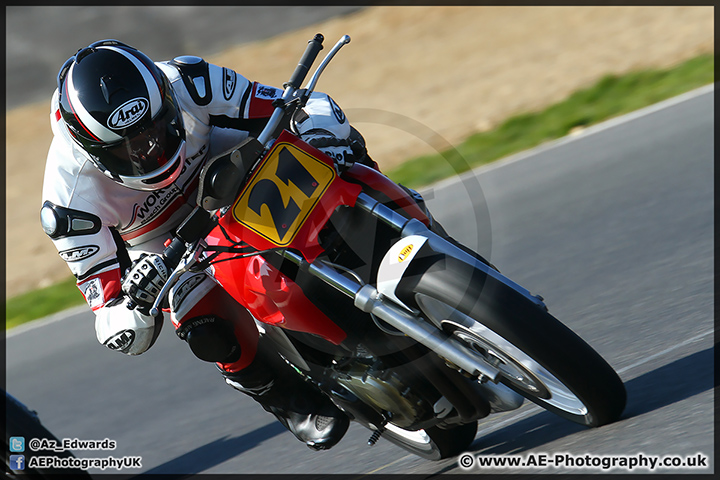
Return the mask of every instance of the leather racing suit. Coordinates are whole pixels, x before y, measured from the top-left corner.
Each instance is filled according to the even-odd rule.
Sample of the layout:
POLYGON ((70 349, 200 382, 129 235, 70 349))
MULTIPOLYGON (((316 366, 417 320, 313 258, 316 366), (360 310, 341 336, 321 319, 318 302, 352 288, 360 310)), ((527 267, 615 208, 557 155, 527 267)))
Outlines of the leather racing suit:
MULTIPOLYGON (((96 317, 95 326, 98 341, 110 349, 132 355, 141 354, 152 346, 160 331, 162 314, 154 318, 127 307, 121 284, 124 273, 143 254, 159 254, 177 226, 195 206, 200 170, 207 160, 227 151, 251 134, 257 134, 273 110, 272 101, 283 94, 279 89, 248 80, 233 70, 210 64, 197 57, 180 57, 168 62, 155 62, 169 80, 182 113, 186 139, 186 156, 179 178, 167 187, 152 191, 134 190, 115 182, 95 168, 83 150, 71 139, 59 111, 57 90, 52 97, 51 120, 54 137, 48 155, 43 187, 41 216, 43 228, 77 279, 78 286, 96 317)), ((259 396, 270 388, 272 381, 256 371, 249 378, 232 376, 247 368, 257 356, 259 335, 252 316, 205 273, 186 273, 169 293, 170 318, 180 337, 186 340, 194 354, 204 360, 216 363, 231 385, 253 396, 259 396)), ((301 135, 311 136, 317 132, 345 140, 351 135, 351 126, 340 109, 326 94, 313 93, 296 127, 301 135)), ((273 411, 286 426, 288 421, 273 411)))

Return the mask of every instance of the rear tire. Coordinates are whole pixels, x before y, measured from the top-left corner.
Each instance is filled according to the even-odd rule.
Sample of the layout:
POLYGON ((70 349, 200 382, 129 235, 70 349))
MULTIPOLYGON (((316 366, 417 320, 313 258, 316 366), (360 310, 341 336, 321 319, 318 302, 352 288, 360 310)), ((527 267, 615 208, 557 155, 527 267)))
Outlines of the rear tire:
POLYGON ((401 300, 421 310, 429 320, 466 343, 472 349, 496 365, 501 371, 500 381, 520 394, 546 409, 574 422, 591 427, 597 427, 618 420, 625 406, 626 393, 623 383, 609 364, 583 340, 546 311, 515 290, 477 268, 453 257, 433 255, 422 259, 416 259, 410 276, 403 279, 398 287, 398 295, 401 300))
POLYGON ((431 427, 423 430, 411 431, 389 424, 381 437, 418 456, 435 461, 455 456, 467 450, 474 440, 477 430, 478 423, 474 422, 456 426, 446 429, 442 429, 438 427, 431 427))

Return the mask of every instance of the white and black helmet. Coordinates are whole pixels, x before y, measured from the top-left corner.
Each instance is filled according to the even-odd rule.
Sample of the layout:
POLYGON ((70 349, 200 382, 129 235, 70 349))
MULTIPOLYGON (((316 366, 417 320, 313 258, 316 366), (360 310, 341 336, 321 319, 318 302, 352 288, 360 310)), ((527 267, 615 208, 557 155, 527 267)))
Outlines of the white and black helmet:
POLYGON ((133 189, 152 190, 163 188, 175 181, 181 172, 185 157, 185 134, 181 114, 174 94, 166 77, 148 57, 134 48, 115 40, 102 40, 80 50, 64 64, 58 75, 58 84, 60 113, 73 139, 87 152, 95 166, 115 181, 133 189))

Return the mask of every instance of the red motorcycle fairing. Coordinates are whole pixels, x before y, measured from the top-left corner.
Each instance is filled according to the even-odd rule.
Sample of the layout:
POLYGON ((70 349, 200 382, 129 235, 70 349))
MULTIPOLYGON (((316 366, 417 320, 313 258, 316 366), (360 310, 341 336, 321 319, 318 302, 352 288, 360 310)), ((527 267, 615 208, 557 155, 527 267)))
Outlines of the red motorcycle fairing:
POLYGON ((384 204, 390 202, 394 203, 404 211, 405 216, 417 219, 427 226, 430 226, 430 221, 426 214, 421 210, 417 204, 408 194, 404 189, 384 175, 372 168, 360 164, 356 164, 343 174, 346 179, 352 182, 356 182, 364 186, 363 190, 369 195, 384 204))
POLYGON ((348 335, 308 299, 300 287, 260 256, 256 255, 215 265, 215 277, 234 299, 249 310, 254 317, 262 322, 295 331, 303 332, 317 335, 338 346, 348 335))
MULTIPOLYGON (((308 262, 315 260, 323 251, 317 236, 339 206, 353 206, 362 189, 361 184, 369 186, 371 195, 380 193, 399 206, 408 214, 428 224, 428 219, 404 190, 375 170, 357 164, 344 174, 353 184, 338 177, 330 158, 285 130, 248 180, 230 210, 220 219, 219 224, 205 239, 209 246, 229 246, 243 242, 261 251, 280 247, 299 251, 308 262)), ((347 337, 346 333, 306 297, 298 285, 259 255, 241 258, 240 254, 222 253, 213 265, 215 279, 229 294, 261 322, 291 330, 317 335, 337 346, 347 337)))
POLYGON ((342 205, 354 206, 362 187, 344 181, 337 174, 331 159, 287 131, 283 131, 243 188, 231 209, 221 220, 220 225, 233 231, 239 238, 259 250, 283 247, 299 251, 308 262, 314 261, 323 251, 317 236, 336 208, 342 205))

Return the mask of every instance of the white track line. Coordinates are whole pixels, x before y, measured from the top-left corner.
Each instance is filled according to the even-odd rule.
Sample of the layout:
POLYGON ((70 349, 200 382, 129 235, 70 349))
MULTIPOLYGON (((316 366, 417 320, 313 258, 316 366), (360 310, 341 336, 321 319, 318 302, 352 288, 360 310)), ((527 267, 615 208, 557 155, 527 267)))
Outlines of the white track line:
POLYGON ((91 312, 90 308, 87 305, 83 304, 48 316, 41 319, 29 321, 11 329, 6 332, 6 338, 8 338, 60 321, 83 312, 91 312))
POLYGON ((674 350, 686 346, 714 333, 714 330, 709 330, 690 338, 678 344, 676 344, 666 349, 649 356, 645 357, 641 360, 617 370, 617 374, 621 375, 628 371, 644 364, 650 361, 665 355, 674 350))
MULTIPOLYGON (((645 357, 641 360, 616 370, 619 376, 631 370, 682 347, 686 346, 714 333, 714 329, 704 332, 649 356, 645 357)), ((530 407, 523 411, 498 421, 484 429, 478 431, 475 438, 479 438, 485 436, 531 415, 542 412, 542 408, 534 404, 530 404, 530 407)), ((414 455, 411 454, 391 462, 375 469, 365 474, 368 475, 376 473, 414 455)))
MULTIPOLYGON (((688 345, 710 335, 714 335, 714 330, 708 330, 691 338, 648 356, 636 362, 616 370, 620 376, 629 371, 645 364, 657 358, 664 356, 673 351, 688 345)), ((513 423, 534 413, 539 413, 544 410, 537 405, 533 404, 531 408, 498 422, 477 433, 476 438, 483 436, 498 430, 509 424, 513 423)))
POLYGON ((451 186, 467 178, 485 173, 528 158, 535 155, 584 138, 590 135, 601 132, 676 105, 694 98, 714 91, 714 83, 693 90, 632 112, 605 121, 584 129, 578 133, 547 142, 527 150, 519 152, 476 168, 457 176, 442 180, 421 190, 433 190, 451 186))

